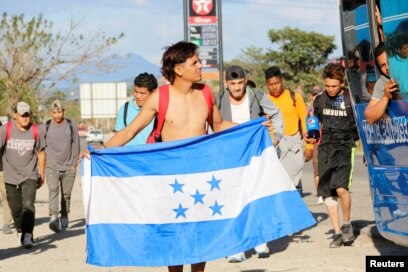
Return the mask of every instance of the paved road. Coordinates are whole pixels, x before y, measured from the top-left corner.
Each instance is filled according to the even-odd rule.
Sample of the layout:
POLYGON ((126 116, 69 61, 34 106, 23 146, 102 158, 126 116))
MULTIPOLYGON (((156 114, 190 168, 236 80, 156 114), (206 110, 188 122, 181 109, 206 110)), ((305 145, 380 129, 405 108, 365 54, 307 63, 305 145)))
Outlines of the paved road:
MULTIPOLYGON (((268 245, 272 253, 268 258, 258 259, 254 252, 247 252, 248 261, 237 264, 230 264, 224 259, 208 262, 206 271, 225 271, 258 272, 287 271, 311 271, 315 272, 324 271, 365 271, 365 255, 408 255, 408 249, 394 244, 380 237, 375 228, 366 171, 360 154, 356 159, 356 169, 352 191, 352 222, 358 236, 352 246, 333 249, 328 247, 332 233, 331 225, 327 217, 325 207, 321 205, 317 205, 313 187, 311 163, 308 163, 303 177, 304 191, 304 200, 319 223, 315 226, 295 235, 270 242, 268 245)), ((85 225, 82 206, 80 175, 78 175, 74 188, 72 201, 71 224, 67 231, 55 234, 48 229, 48 205, 47 198, 48 192, 46 185, 38 191, 36 205, 36 217, 35 237, 36 245, 30 250, 21 248, 15 234, 11 235, 0 234, 0 271, 59 271, 109 271, 120 272, 134 271, 149 272, 168 271, 163 267, 125 267, 104 268, 87 265, 85 261, 85 225)))

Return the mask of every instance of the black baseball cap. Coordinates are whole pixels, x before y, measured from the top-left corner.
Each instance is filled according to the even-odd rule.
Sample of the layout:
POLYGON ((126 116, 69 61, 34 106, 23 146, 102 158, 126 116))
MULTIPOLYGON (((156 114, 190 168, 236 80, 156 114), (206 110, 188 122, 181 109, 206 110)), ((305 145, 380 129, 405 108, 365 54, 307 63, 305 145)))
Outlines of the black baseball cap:
POLYGON ((243 71, 242 67, 236 65, 232 65, 226 69, 225 76, 226 80, 232 80, 244 78, 246 77, 244 70, 243 71))

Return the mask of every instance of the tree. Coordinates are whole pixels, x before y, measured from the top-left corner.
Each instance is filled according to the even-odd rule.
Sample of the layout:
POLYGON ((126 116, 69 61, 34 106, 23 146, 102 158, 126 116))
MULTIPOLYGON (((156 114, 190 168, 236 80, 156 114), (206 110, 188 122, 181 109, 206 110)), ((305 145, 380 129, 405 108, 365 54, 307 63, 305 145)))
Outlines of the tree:
POLYGON ((226 67, 233 65, 238 65, 242 67, 246 73, 247 78, 252 80, 258 83, 257 86, 264 86, 263 81, 264 83, 264 75, 263 71, 268 68, 268 62, 266 54, 264 52, 265 50, 261 48, 256 48, 254 45, 249 47, 242 50, 242 54, 239 59, 235 59, 230 63, 226 63, 226 67))
POLYGON ((11 106, 21 100, 31 103, 34 114, 49 92, 59 81, 66 80, 76 72, 80 71, 84 72, 87 68, 86 64, 92 63, 93 67, 108 69, 105 65, 107 59, 105 55, 110 48, 116 44, 118 40, 124 36, 122 32, 118 37, 106 37, 102 31, 86 38, 80 34, 75 34, 81 23, 71 20, 66 33, 52 33, 53 23, 45 19, 40 15, 26 22, 23 15, 10 17, 4 12, 0 24, 0 90, 4 92, 0 99, 0 105, 7 105, 7 110, 11 114, 11 106))
POLYGON ((281 30, 269 29, 268 36, 272 44, 272 48, 276 48, 276 50, 271 49, 267 50, 257 48, 253 46, 242 50, 242 55, 237 59, 232 60, 229 64, 234 64, 241 65, 248 74, 249 77, 256 81, 260 88, 265 87, 264 75, 263 71, 271 65, 275 65, 280 67, 286 81, 285 86, 293 89, 300 86, 306 89, 320 81, 319 67, 326 63, 328 59, 328 55, 333 52, 336 47, 334 40, 334 36, 329 36, 313 32, 307 32, 294 28, 286 27, 281 30))
POLYGON ((269 30, 268 34, 269 38, 273 45, 276 44, 279 50, 274 50, 270 49, 267 54, 267 57, 270 63, 277 65, 284 71, 287 78, 297 84, 303 85, 314 84, 310 81, 315 79, 318 67, 326 63, 328 59, 329 54, 333 52, 336 47, 334 40, 335 36, 329 36, 313 32, 306 32, 296 28, 285 27, 281 30, 269 30))

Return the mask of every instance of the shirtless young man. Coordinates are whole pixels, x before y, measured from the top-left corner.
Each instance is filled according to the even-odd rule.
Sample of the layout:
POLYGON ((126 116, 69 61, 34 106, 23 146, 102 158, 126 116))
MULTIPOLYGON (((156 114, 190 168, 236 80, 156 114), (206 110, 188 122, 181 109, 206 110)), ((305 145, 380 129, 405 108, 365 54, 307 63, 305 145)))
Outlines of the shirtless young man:
MULTIPOLYGON (((201 81, 202 77, 201 64, 198 55, 198 46, 192 43, 184 41, 179 42, 166 48, 162 58, 162 66, 161 71, 164 77, 170 82, 169 93, 170 98, 161 135, 162 141, 169 141, 183 139, 207 134, 206 125, 208 114, 208 107, 203 94, 200 90, 196 89, 194 83, 201 81)), ((150 95, 143 106, 142 110, 133 121, 125 128, 118 132, 108 141, 104 144, 104 148, 124 145, 152 121, 159 109, 159 92, 156 91, 150 95)), ((212 116, 210 126, 215 133, 234 126, 237 124, 222 119, 220 112, 216 104, 213 102, 212 116)), ((191 272, 203 272, 205 267, 205 262, 191 264, 191 272)), ((169 272, 176 272, 183 271, 183 265, 168 266, 169 272)), ((268 121, 264 125, 270 128, 272 122, 268 121)), ((85 151, 85 155, 89 158, 89 152, 85 151)), ((213 100, 215 101, 213 93, 213 100)))

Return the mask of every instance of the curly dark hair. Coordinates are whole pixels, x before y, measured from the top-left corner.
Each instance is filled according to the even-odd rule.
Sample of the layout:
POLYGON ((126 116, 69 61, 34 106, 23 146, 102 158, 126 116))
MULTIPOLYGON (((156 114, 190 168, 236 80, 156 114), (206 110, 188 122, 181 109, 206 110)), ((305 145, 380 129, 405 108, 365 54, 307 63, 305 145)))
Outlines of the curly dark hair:
POLYGON ((323 78, 327 78, 334 79, 338 80, 343 83, 344 81, 345 74, 345 70, 343 66, 339 63, 330 63, 326 65, 323 70, 323 78))
POLYGON ((158 87, 158 83, 157 80, 153 74, 150 74, 145 72, 138 75, 134 80, 134 86, 147 88, 150 91, 148 92, 152 92, 158 87))
POLYGON ((181 41, 177 43, 170 46, 166 47, 162 58, 162 62, 161 73, 171 84, 174 83, 175 78, 175 74, 174 69, 175 65, 183 63, 189 58, 193 57, 194 55, 198 54, 198 46, 193 43, 185 41, 181 41))

